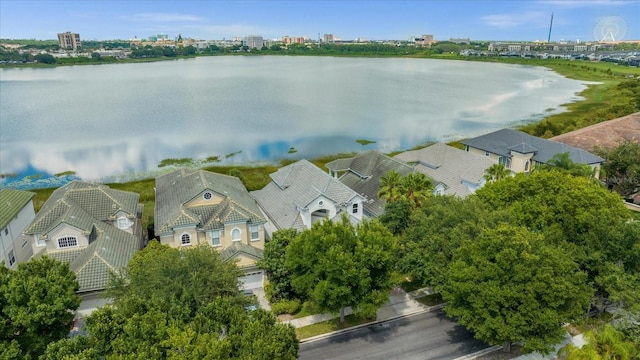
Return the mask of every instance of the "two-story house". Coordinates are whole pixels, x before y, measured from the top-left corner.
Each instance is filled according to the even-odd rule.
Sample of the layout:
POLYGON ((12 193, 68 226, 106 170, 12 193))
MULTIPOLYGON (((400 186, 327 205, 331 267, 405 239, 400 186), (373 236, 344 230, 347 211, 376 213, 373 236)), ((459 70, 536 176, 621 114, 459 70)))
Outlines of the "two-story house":
POLYGON ((238 266, 246 273, 241 280, 245 289, 263 287, 263 272, 255 267, 255 262, 262 258, 265 239, 265 225, 266 221, 256 203, 240 180, 236 177, 196 169, 179 169, 156 178, 156 194, 154 231, 161 244, 179 248, 206 244, 219 250, 224 261, 237 261, 238 266))
POLYGON ((313 164, 306 160, 301 160, 278 169, 275 173, 270 174, 272 181, 262 189, 251 193, 268 219, 268 236, 277 230, 292 228, 298 230, 310 229, 313 223, 327 219, 332 220, 339 219, 344 212, 353 223, 361 222, 363 215, 363 204, 367 199, 342 183, 313 164))
POLYGON ((11 189, 0 189, 0 262, 4 260, 4 264, 7 268, 16 269, 18 263, 27 261, 33 254, 32 248, 28 237, 23 236, 22 232, 35 218, 34 208, 32 199, 36 193, 11 189))
POLYGON ((538 164, 545 164, 557 154, 568 152, 571 160, 575 163, 590 165, 595 171, 595 176, 598 177, 600 167, 604 159, 587 151, 558 142, 532 136, 523 132, 510 129, 502 129, 491 133, 461 141, 467 151, 473 153, 485 156, 502 164, 508 169, 516 173, 529 172, 538 164))
POLYGON ((125 268, 132 257, 143 245, 141 222, 143 207, 139 202, 139 194, 130 192, 112 189, 105 185, 78 181, 72 181, 54 191, 28 227, 24 230, 24 234, 30 236, 34 257, 45 255, 69 263, 71 270, 75 272, 80 286, 79 293, 84 296, 104 290, 108 284, 109 272, 118 272, 125 268))
POLYGON ((394 158, 414 165, 415 170, 432 179, 434 184, 434 195, 453 195, 461 197, 465 197, 473 193, 485 183, 484 175, 486 169, 497 162, 492 158, 469 152, 442 143, 438 143, 418 150, 407 151, 394 156, 394 158))
POLYGON ((344 184, 366 198, 366 200, 363 205, 364 216, 370 218, 376 218, 383 214, 385 209, 386 201, 378 197, 380 182, 380 178, 387 175, 390 171, 394 171, 405 177, 414 171, 413 167, 403 162, 380 153, 374 150, 370 150, 352 157, 339 159, 330 162, 325 165, 329 170, 330 175, 337 178, 344 184))

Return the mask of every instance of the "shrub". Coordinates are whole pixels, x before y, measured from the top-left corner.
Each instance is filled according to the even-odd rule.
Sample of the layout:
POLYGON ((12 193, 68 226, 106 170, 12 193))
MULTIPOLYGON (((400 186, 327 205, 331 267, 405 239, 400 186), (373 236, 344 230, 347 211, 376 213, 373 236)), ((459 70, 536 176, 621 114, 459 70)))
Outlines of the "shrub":
POLYGON ((276 315, 285 314, 294 314, 298 312, 301 308, 301 304, 299 300, 285 300, 277 302, 271 304, 271 311, 276 315))

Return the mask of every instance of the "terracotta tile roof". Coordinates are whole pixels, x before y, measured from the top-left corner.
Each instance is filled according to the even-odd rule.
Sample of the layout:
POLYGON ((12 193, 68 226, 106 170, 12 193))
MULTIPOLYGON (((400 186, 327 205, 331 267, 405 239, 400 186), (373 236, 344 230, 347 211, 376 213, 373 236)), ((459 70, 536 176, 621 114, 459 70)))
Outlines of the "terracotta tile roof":
POLYGON ((613 148, 625 140, 629 141, 640 142, 640 112, 638 112, 627 116, 603 122, 557 136, 550 139, 559 142, 588 151, 593 151, 594 147, 599 146, 609 149, 613 148))

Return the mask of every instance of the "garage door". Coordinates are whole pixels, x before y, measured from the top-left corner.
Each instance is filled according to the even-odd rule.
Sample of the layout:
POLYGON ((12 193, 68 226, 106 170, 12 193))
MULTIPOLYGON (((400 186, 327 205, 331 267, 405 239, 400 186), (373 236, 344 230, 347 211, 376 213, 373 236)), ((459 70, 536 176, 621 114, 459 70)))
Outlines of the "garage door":
POLYGON ((250 273, 240 278, 241 284, 242 282, 241 288, 244 290, 249 289, 262 288, 263 286, 263 272, 261 271, 259 272, 250 273))

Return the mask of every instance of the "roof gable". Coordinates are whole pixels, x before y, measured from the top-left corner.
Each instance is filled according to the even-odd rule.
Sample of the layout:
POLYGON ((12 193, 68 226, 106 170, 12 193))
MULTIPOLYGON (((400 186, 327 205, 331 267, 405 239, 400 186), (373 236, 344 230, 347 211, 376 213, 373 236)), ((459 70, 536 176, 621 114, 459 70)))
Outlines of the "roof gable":
POLYGON ((157 177, 156 183, 155 225, 157 234, 168 234, 177 226, 197 225, 206 230, 220 228, 222 223, 229 221, 245 221, 255 223, 262 223, 266 221, 262 216, 255 201, 238 178, 197 169, 179 169, 170 173, 157 177), (212 193, 212 199, 207 200, 202 195, 208 191, 212 193))

